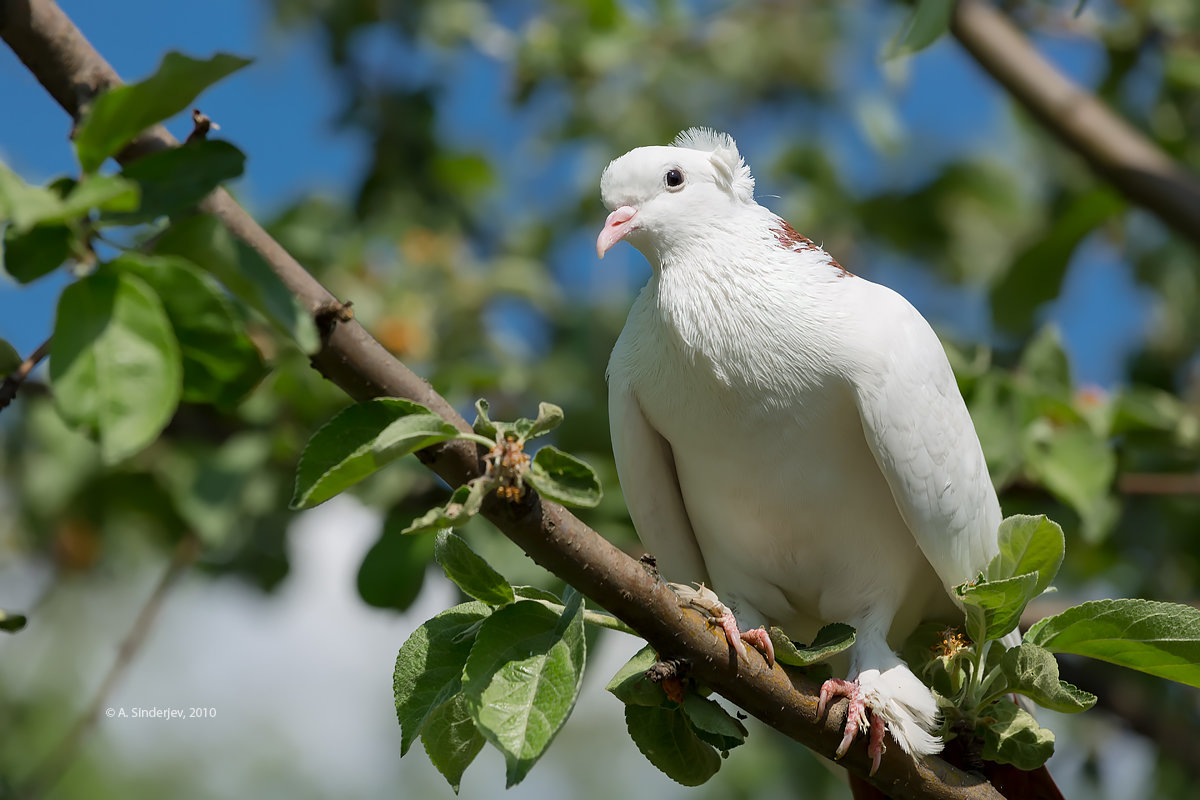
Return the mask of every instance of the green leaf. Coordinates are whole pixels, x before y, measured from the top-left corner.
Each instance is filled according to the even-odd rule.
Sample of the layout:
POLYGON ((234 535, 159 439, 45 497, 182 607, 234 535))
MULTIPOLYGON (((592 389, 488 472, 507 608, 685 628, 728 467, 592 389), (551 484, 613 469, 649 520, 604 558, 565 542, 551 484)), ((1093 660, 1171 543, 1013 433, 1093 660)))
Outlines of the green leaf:
POLYGON ((362 599, 371 606, 401 610, 409 608, 419 595, 429 563, 433 556, 433 541, 428 537, 411 537, 400 535, 401 520, 394 510, 386 519, 382 534, 364 557, 357 576, 357 588, 362 599))
POLYGON ((1087 427, 1058 428, 1034 425, 1026 432, 1026 462, 1032 477, 1069 505, 1081 516, 1083 537, 1090 542, 1097 542, 1114 523, 1118 509, 1109 494, 1117 469, 1116 455, 1110 445, 1087 427))
POLYGON ((394 676, 394 691, 398 720, 401 727, 401 757, 406 753, 436 709, 459 693, 462 686, 463 669, 474 643, 474 636, 467 635, 492 613, 490 607, 483 603, 472 601, 454 607, 441 613, 419 626, 402 646, 398 654, 394 676))
POLYGON ((560 605, 563 605, 563 600, 555 593, 535 586, 521 585, 515 585, 513 589, 516 597, 520 598, 529 599, 542 600, 560 605))
POLYGON ((139 83, 112 88, 95 99, 76 131, 75 145, 81 166, 85 172, 93 172, 110 156, 114 155, 146 129, 186 109, 204 89, 251 62, 240 57, 219 53, 207 60, 197 60, 176 52, 166 54, 155 74, 139 83))
POLYGON ((1034 597, 1039 577, 1037 573, 1029 573, 1002 580, 981 582, 976 584, 963 584, 955 588, 956 595, 962 600, 966 614, 966 630, 971 640, 977 643, 1000 638, 1015 628, 1028 601, 1034 597))
POLYGON ((561 424, 564 417, 563 410, 557 405, 545 402, 540 402, 537 418, 533 421, 525 435, 525 440, 543 435, 561 424))
POLYGON ((178 255, 206 270, 239 299, 259 313, 307 354, 314 354, 320 347, 320 339, 313 317, 297 297, 291 293, 260 255, 240 241, 234 239, 227 229, 209 214, 199 214, 175 220, 155 241, 154 252, 160 255, 178 255))
POLYGON ((244 327, 228 297, 216 281, 182 258, 151 256, 129 251, 112 262, 114 268, 138 276, 154 289, 162 300, 180 346, 183 369, 183 400, 232 407, 248 393, 265 374, 266 370, 257 348, 244 332, 244 327))
POLYGON ((684 697, 682 709, 700 739, 724 753, 744 743, 748 731, 742 723, 727 712, 714 700, 702 697, 694 692, 688 692, 684 697))
POLYGON ((1033 716, 1009 700, 1001 699, 985 710, 993 720, 977 729, 983 741, 981 755, 987 760, 1003 764, 1010 764, 1027 771, 1036 769, 1044 764, 1054 752, 1054 735, 1050 730, 1040 727, 1033 716))
POLYGON ((480 510, 484 497, 492 486, 490 482, 480 479, 476 479, 454 491, 446 506, 433 509, 415 520, 403 530, 403 534, 414 534, 435 532, 464 525, 480 510))
POLYGON ((21 232, 29 229, 41 221, 58 213, 62 206, 62 199, 59 193, 50 188, 32 186, 26 183, 4 164, 0 163, 0 222, 9 222, 21 232))
POLYGON ((543 497, 570 506, 595 507, 603 496, 598 477, 592 468, 581 460, 550 445, 545 445, 536 453, 525 476, 525 481, 536 489, 543 497))
POLYGON ((254 476, 262 474, 270 465, 272 442, 265 432, 246 430, 233 436, 216 447, 184 441, 163 453, 155 463, 155 473, 159 483, 165 488, 179 514, 209 549, 227 547, 244 527, 244 498, 254 476))
POLYGON ((542 435, 557 427, 563 420, 563 411, 559 406, 545 402, 539 403, 538 419, 519 418, 513 422, 504 422, 494 421, 489 418, 489 403, 481 398, 476 403, 477 416, 472 428, 480 435, 492 439, 511 437, 522 443, 542 435))
POLYGON ((135 210, 139 204, 141 193, 137 184, 120 176, 90 175, 74 185, 64 198, 61 206, 57 213, 43 218, 40 222, 68 222, 87 216, 92 209, 115 212, 127 212, 135 210))
POLYGON ((98 434, 102 457, 110 465, 139 451, 155 439, 173 415, 181 395, 182 371, 179 348, 162 303, 152 289, 136 276, 103 269, 65 288, 58 303, 50 362, 50 375, 56 404, 65 421, 98 434))
POLYGON ((458 694, 436 708, 428 717, 421 736, 423 746, 431 762, 446 779, 455 793, 459 791, 462 775, 483 747, 485 739, 476 726, 464 694, 458 694))
POLYGON ((553 739, 573 709, 580 688, 585 658, 585 642, 581 595, 570 591, 561 617, 535 601, 522 600, 498 609, 482 625, 463 671, 463 687, 475 721, 485 737, 504 754, 507 767, 505 780, 509 788, 522 780, 553 739))
POLYGON ((1186 415, 1187 409, 1178 397, 1168 392, 1149 386, 1135 386, 1125 388, 1119 391, 1114 399, 1114 410, 1111 432, 1115 435, 1136 431, 1172 431, 1186 415))
POLYGON ((1096 696, 1060 679, 1057 661, 1049 651, 1037 645, 1026 642, 1006 651, 999 665, 1006 683, 997 693, 1016 692, 1027 696, 1045 708, 1064 713, 1080 712, 1092 707, 1097 701, 1096 696))
POLYGON ((121 174, 141 187, 141 204, 125 213, 106 216, 107 221, 123 224, 151 221, 161 216, 174 216, 191 210, 217 186, 242 174, 246 156, 234 145, 220 140, 197 140, 175 147, 147 154, 126 165, 121 174))
POLYGON ((1061 527, 1045 516, 1015 515, 1003 520, 998 530, 999 553, 993 558, 986 571, 987 581, 997 581, 1035 572, 1038 576, 1033 595, 1038 596, 1047 589, 1059 571, 1065 552, 1065 540, 1061 527))
POLYGON ((1195 687, 1200 687, 1200 611, 1190 606, 1137 599, 1117 599, 1087 602, 1035 623, 1023 639, 1055 653, 1069 653, 1102 660, 1195 687))
POLYGON ((919 0, 909 20, 905 25, 903 38, 892 43, 888 57, 911 54, 924 49, 939 39, 948 30, 952 11, 954 6, 954 0, 919 0))
POLYGON ((473 430, 478 434, 494 440, 498 438, 499 429, 496 424, 491 421, 488 415, 490 406, 486 399, 481 398, 476 401, 475 406, 477 413, 477 417, 473 424, 473 430))
POLYGON ((1070 400, 1072 389, 1069 361, 1062 345, 1060 332, 1053 326, 1047 325, 1042 327, 1024 348, 1017 369, 1022 379, 1038 393, 1059 399, 1070 400))
POLYGON ((12 225, 4 231, 4 271, 19 283, 27 284, 55 270, 71 256, 73 245, 73 234, 69 227, 60 224, 34 225, 23 231, 12 225))
POLYGON ((14 614, 0 609, 0 629, 10 633, 14 633, 24 628, 27 623, 27 617, 19 614, 14 614))
POLYGON ((504 577, 490 566, 487 561, 475 553, 464 540, 450 531, 443 530, 436 535, 434 557, 447 576, 467 594, 490 605, 500 606, 513 602, 515 598, 512 587, 504 577))
POLYGON ((1053 223, 1047 234, 1034 242, 1015 259, 1008 275, 992 289, 991 302, 995 324, 1010 332, 1022 334, 1031 329, 1038 309, 1046 302, 1058 296, 1070 260, 1081 240, 1098 226, 1124 208, 1124 202, 1120 194, 1106 187, 1074 196, 1065 208, 1052 210, 1049 216, 1053 223))
POLYGON ((775 650, 776 660, 783 664, 794 666, 807 667, 825 660, 851 647, 857 638, 855 628, 842 623, 832 623, 824 626, 818 631, 812 643, 807 646, 797 646, 779 627, 770 627, 769 634, 775 650))
POLYGON ((297 510, 318 505, 365 478, 396 458, 457 436, 457 429, 423 406, 402 398, 377 398, 347 407, 315 433, 306 446, 297 469, 296 485, 291 507, 297 510))
POLYGON ((647 644, 625 663, 609 682, 605 689, 627 704, 656 707, 668 702, 662 687, 644 674, 658 661, 657 655, 653 648, 647 644))
POLYGON ((9 342, 0 337, 0 377, 6 376, 13 372, 22 364, 24 360, 21 356, 9 342))
POLYGON ((1012 383, 1006 373, 990 372, 980 377, 969 399, 969 410, 985 456, 989 474, 995 486, 1000 489, 1019 473, 1023 460, 1021 435, 1022 427, 1012 383))
POLYGON ((628 731, 639 751, 656 767, 673 780, 685 786, 699 786, 709 780, 720 768, 721 759, 715 749, 699 737, 681 708, 650 707, 639 705, 625 705, 625 718, 628 731))

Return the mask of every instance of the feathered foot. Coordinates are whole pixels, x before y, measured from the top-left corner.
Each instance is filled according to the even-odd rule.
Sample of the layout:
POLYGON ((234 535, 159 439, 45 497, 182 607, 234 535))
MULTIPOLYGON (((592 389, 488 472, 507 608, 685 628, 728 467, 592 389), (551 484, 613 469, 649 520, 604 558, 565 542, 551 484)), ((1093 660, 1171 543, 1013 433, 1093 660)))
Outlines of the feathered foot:
POLYGON ((868 754, 872 760, 872 766, 869 774, 873 776, 880 766, 882 756, 886 749, 884 741, 885 724, 882 716, 878 714, 868 714, 868 705, 858 682, 835 679, 829 679, 822 685, 818 709, 818 719, 824 716, 826 708, 830 699, 843 696, 849 700, 844 727, 844 736, 835 752, 835 758, 842 758, 860 730, 869 731, 868 746, 868 754))

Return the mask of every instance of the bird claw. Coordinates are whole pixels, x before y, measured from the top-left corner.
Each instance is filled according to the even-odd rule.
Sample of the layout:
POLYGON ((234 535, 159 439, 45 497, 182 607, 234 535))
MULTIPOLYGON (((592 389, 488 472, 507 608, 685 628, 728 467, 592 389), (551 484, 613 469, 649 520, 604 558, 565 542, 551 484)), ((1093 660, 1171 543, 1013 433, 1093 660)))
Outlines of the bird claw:
POLYGON ((737 653, 740 658, 749 659, 748 653, 743 642, 748 642, 763 654, 769 666, 774 666, 775 661, 773 645, 767 631, 761 627, 741 632, 732 612, 727 609, 717 620, 725 633, 727 640, 737 653))
POLYGON ((847 751, 850 745, 860 731, 869 731, 868 742, 868 754, 873 761, 869 775, 874 775, 879 768, 883 754, 886 750, 884 739, 885 724, 882 716, 877 713, 868 714, 868 706, 858 681, 831 679, 822 684, 818 708, 818 719, 823 717, 830 699, 837 697, 846 697, 849 702, 843 731, 844 735, 835 752, 835 758, 840 759, 847 751))
POLYGON ((702 584, 691 586, 670 582, 670 587, 684 604, 706 614, 722 628, 728 642, 734 649, 738 657, 749 660, 748 652, 742 642, 748 642, 763 654, 769 666, 774 666, 775 660, 773 644, 767 631, 761 627, 741 632, 732 611, 722 603, 714 592, 702 584))

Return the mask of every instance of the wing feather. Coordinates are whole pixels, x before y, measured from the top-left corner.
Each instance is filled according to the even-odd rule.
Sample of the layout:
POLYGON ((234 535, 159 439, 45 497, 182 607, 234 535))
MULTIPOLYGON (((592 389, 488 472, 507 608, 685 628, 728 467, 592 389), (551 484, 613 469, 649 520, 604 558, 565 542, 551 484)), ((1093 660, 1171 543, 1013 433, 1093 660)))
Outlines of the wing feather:
POLYGON ((679 582, 708 582, 708 577, 704 562, 685 508, 676 473, 674 458, 670 445, 651 425, 645 417, 636 399, 627 387, 613 380, 609 390, 609 417, 615 461, 626 504, 643 545, 656 558, 662 575, 679 582))
POLYGON ((904 299, 887 288, 870 284, 871 312, 856 343, 858 368, 851 378, 866 440, 890 487, 893 498, 918 545, 948 590, 975 577, 997 552, 997 531, 1002 515, 974 426, 940 342, 923 317, 904 299))

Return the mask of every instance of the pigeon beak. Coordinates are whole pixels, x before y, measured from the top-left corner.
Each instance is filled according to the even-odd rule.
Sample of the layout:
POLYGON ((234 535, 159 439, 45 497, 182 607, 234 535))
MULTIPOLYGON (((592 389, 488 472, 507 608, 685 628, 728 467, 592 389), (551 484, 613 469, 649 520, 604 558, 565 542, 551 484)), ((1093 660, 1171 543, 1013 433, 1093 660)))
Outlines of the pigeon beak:
POLYGON ((607 218, 603 228, 598 237, 596 245, 598 257, 602 259, 608 250, 633 230, 634 221, 638 212, 633 206, 621 206, 612 212, 607 218))

